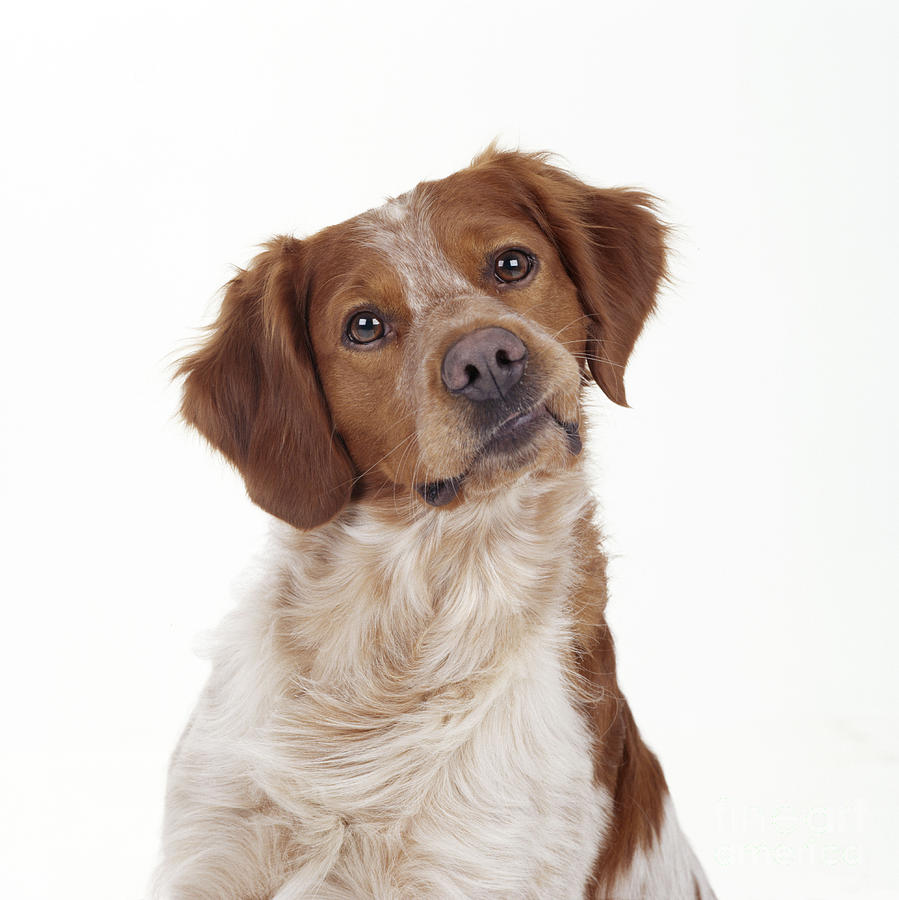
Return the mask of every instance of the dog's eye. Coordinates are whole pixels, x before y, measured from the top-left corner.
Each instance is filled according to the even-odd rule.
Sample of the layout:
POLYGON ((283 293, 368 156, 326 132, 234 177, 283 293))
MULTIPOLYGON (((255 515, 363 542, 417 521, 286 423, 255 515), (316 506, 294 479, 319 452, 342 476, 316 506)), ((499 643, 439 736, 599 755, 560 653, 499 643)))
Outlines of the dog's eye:
POLYGON ((368 344, 380 339, 385 335, 385 325, 374 313, 366 311, 354 314, 348 323, 346 331, 347 336, 350 341, 357 344, 368 344))
POLYGON ((497 279, 504 283, 509 283, 522 280, 529 274, 533 267, 533 257, 521 249, 511 249, 503 252, 494 260, 494 272, 497 279))

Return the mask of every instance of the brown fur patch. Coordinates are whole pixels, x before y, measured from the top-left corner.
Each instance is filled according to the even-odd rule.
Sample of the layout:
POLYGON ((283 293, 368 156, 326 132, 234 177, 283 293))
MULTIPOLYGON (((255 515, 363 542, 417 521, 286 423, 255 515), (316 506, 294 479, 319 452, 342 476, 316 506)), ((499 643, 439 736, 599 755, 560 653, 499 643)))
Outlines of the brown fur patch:
POLYGON ((242 270, 228 285, 219 315, 204 346, 180 363, 178 374, 185 376, 182 416, 195 427, 242 472, 251 498, 261 507, 301 528, 311 528, 334 515, 348 501, 352 482, 352 466, 340 440, 332 433, 327 403, 319 387, 318 378, 305 331, 303 309, 305 292, 302 243, 289 238, 274 239, 247 270, 242 270))
POLYGON ((609 791, 613 799, 612 817, 606 841, 595 862, 592 879, 585 892, 585 898, 601 900, 620 874, 627 869, 637 849, 648 850, 657 838, 663 821, 667 785, 658 760, 643 742, 628 705, 617 683, 614 642, 604 616, 607 594, 604 556, 599 548, 599 534, 593 525, 583 521, 579 538, 582 579, 571 597, 575 619, 574 677, 583 712, 594 737, 594 778, 609 791))
POLYGON ((623 378, 625 365, 646 320, 655 307, 656 291, 666 272, 666 229, 656 216, 654 198, 643 192, 620 188, 606 189, 591 188, 561 169, 546 164, 546 155, 489 151, 474 161, 474 170, 482 169, 498 190, 513 192, 524 210, 539 223, 557 249, 572 281, 577 285, 580 300, 589 318, 587 351, 590 370, 600 387, 614 402, 627 406, 623 378))

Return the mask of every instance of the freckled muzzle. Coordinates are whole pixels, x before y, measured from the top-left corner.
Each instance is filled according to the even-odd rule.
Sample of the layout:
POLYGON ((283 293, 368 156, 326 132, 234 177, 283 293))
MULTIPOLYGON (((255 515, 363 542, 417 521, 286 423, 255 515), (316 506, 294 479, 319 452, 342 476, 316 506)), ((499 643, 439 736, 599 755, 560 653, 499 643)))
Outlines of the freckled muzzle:
MULTIPOLYGON (((473 462, 484 457, 513 455, 527 445, 549 424, 565 432, 567 449, 576 456, 582 448, 578 421, 566 422, 551 410, 543 395, 540 377, 524 379, 530 356, 523 339, 507 328, 492 325, 476 328, 456 339, 445 352, 440 368, 442 387, 463 406, 475 431, 481 434, 480 445, 473 462)), ((453 477, 417 485, 418 493, 430 506, 443 506, 454 500, 467 476, 464 472, 453 477)))

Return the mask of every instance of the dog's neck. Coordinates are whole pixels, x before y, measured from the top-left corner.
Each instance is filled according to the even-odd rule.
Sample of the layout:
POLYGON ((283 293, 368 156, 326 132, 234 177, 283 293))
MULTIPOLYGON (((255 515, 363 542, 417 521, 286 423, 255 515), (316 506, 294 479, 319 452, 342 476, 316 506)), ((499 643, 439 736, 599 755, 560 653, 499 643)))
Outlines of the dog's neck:
POLYGON ((408 690, 432 691, 438 685, 458 684, 489 671, 493 660, 517 656, 518 645, 540 632, 557 640, 569 631, 567 602, 582 564, 578 524, 592 515, 593 503, 581 467, 549 477, 524 479, 498 495, 471 499, 453 510, 400 510, 392 503, 357 503, 332 522, 310 533, 280 528, 277 539, 282 549, 282 580, 276 632, 291 644, 305 677, 318 684, 369 683, 402 681, 408 690))
MULTIPOLYGON (((594 506, 581 468, 550 477, 525 479, 495 497, 472 499, 454 509, 416 511, 358 502, 328 524, 309 533, 278 525, 274 535, 279 555, 272 579, 232 621, 219 657, 222 678, 250 669, 254 678, 235 677, 235 683, 247 686, 239 701, 240 721, 218 721, 215 728, 243 747, 262 794, 317 833, 340 833, 349 821, 385 842, 401 841, 403 828, 431 823, 427 803, 450 809, 452 798, 440 786, 476 783, 492 811, 518 791, 523 804, 539 779, 546 809, 563 798, 575 824, 559 838, 572 856, 576 881, 581 885, 595 866, 591 885, 611 896, 643 896, 649 884, 666 884, 672 859, 687 872, 701 872, 676 826, 660 766, 642 741, 616 682, 614 649, 605 621, 605 562, 592 521, 594 506), (503 793, 494 795, 496 759, 504 764, 503 793)), ((530 818, 513 840, 526 843, 530 818)), ((686 896, 675 883, 663 896, 686 896)), ((325 853, 322 873, 336 863, 325 853)))

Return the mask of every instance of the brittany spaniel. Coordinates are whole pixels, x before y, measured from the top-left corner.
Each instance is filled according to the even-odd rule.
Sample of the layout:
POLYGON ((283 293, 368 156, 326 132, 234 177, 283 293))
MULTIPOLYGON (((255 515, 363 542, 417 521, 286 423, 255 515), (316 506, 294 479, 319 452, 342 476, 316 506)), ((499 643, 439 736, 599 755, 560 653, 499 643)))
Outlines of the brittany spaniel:
POLYGON ((591 378, 616 403, 625 404, 623 370, 665 273, 664 231, 645 193, 592 188, 538 156, 490 149, 465 169, 303 240, 278 237, 228 284, 219 316, 202 346, 182 362, 183 416, 239 469, 252 500, 275 517, 264 574, 220 630, 212 674, 171 763, 158 888, 163 897, 218 900, 390 898, 712 898, 713 893, 677 822, 659 763, 644 744, 617 683, 613 643, 605 618, 606 566, 580 450, 586 436, 582 395, 591 378))

